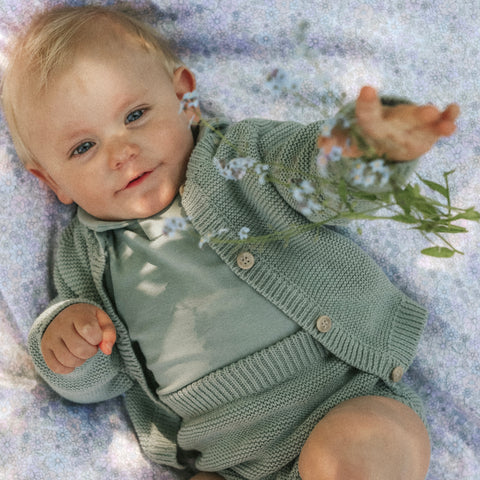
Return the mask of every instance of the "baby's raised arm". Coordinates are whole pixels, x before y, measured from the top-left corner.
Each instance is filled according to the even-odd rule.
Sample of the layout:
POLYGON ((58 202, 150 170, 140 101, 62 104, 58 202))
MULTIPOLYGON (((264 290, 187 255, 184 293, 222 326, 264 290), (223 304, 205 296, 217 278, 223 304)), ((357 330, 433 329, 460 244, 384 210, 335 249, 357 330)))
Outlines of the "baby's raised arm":
MULTIPOLYGON (((408 161, 419 157, 429 151, 434 144, 443 136, 450 136, 456 130, 455 121, 459 114, 459 107, 455 104, 450 104, 442 111, 432 105, 425 105, 401 104, 393 106, 382 105, 376 91, 371 87, 363 87, 356 101, 355 113, 358 127, 363 138, 369 146, 374 149, 376 155, 381 156, 385 155, 389 161, 408 161)), ((347 139, 349 135, 348 131, 335 127, 330 137, 319 137, 318 146, 328 154, 333 146, 338 145, 343 147, 343 156, 350 157, 357 157, 363 154, 355 142, 348 144, 347 139)))
POLYGON ((41 350, 46 364, 54 373, 63 374, 71 373, 88 359, 97 354, 99 348, 105 355, 110 355, 116 340, 116 331, 112 321, 104 311, 91 304, 80 303, 69 306, 58 315, 54 319, 46 329, 41 341, 41 350))

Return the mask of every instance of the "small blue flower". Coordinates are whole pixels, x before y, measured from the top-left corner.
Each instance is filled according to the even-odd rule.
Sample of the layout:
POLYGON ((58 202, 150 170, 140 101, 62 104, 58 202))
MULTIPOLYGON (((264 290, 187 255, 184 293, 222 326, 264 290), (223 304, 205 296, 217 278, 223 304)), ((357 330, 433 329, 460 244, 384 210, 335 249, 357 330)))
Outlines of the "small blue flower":
POLYGON ((300 213, 305 216, 311 215, 313 212, 308 206, 304 205, 299 208, 300 213))
POLYGON ((315 189, 310 181, 306 180, 304 180, 300 183, 300 187, 306 195, 311 194, 315 192, 315 189))
POLYGON ((365 175, 363 179, 363 183, 362 183, 364 187, 370 187, 374 185, 375 184, 376 176, 372 174, 368 174, 370 175, 365 175))
POLYGON ((201 237, 199 242, 198 247, 201 248, 210 241, 213 236, 213 234, 211 233, 209 233, 204 236, 201 237))
POLYGON ((302 202, 305 201, 305 193, 302 189, 298 187, 294 187, 293 189, 292 187, 292 195, 294 199, 298 202, 302 202))
POLYGON ((297 204, 298 211, 304 215, 310 215, 322 209, 322 205, 317 202, 317 193, 315 188, 311 181, 307 180, 298 180, 293 182, 290 186, 290 190, 293 197, 297 204))
POLYGON ((325 154, 324 148, 320 148, 316 160, 317 171, 321 177, 326 178, 328 175, 328 162, 337 162, 341 160, 343 151, 342 147, 338 146, 333 146, 329 153, 325 154))
POLYGON ((390 180, 390 170, 387 166, 387 168, 381 175, 380 181, 379 184, 382 187, 386 185, 390 180))
POLYGON ((351 172, 352 184, 355 185, 362 185, 363 180, 364 176, 364 171, 366 166, 365 163, 360 160, 359 160, 357 161, 356 161, 353 168, 351 172))
POLYGON ((180 103, 179 113, 185 112, 188 108, 192 107, 197 108, 199 107, 199 97, 196 89, 195 91, 185 93, 180 103))
POLYGON ((384 164, 384 160, 382 159, 377 159, 369 163, 369 165, 373 173, 384 173, 384 172, 387 168, 384 164))
POLYGON ((325 154, 323 149, 319 149, 319 152, 316 159, 316 164, 318 172, 321 177, 326 178, 328 174, 328 158, 325 154))
POLYGON ((311 199, 309 199, 307 203, 307 207, 313 211, 313 212, 317 212, 323 209, 322 205, 317 202, 316 202, 311 199))
POLYGON ((342 156, 343 149, 339 146, 333 146, 330 152, 327 156, 330 161, 335 162, 341 160, 342 156))
POLYGON ((246 175, 248 168, 253 167, 257 163, 256 160, 250 157, 240 158, 236 158, 231 160, 227 163, 224 161, 214 157, 213 162, 219 172, 221 176, 229 180, 241 180, 246 175))
POLYGON ((201 237, 198 245, 200 249, 201 248, 207 243, 209 243, 212 238, 218 237, 225 234, 229 232, 229 228, 220 228, 216 233, 214 232, 207 233, 205 236, 201 237))
POLYGON ((244 240, 248 238, 248 233, 249 235, 250 229, 247 227, 242 227, 239 232, 239 238, 242 240, 244 240))
POLYGON ((265 185, 269 168, 269 165, 265 164, 256 164, 254 169, 255 173, 259 176, 259 184, 261 185, 265 185))
POLYGON ((356 161, 351 172, 351 176, 352 184, 357 186, 368 187, 376 185, 382 187, 386 185, 390 179, 391 171, 389 166, 384 164, 384 159, 377 159, 371 162, 367 163, 360 160, 356 161))
POLYGON ((351 120, 348 118, 344 117, 340 117, 337 119, 341 125, 343 129, 347 129, 350 128, 351 124, 351 120))
POLYGON ((173 217, 165 219, 163 230, 163 234, 169 238, 173 238, 177 232, 183 231, 188 228, 188 223, 186 219, 182 217, 173 217))
POLYGON ((335 119, 330 119, 325 121, 321 128, 320 132, 320 136, 325 137, 330 137, 332 131, 336 124, 336 123, 335 119))

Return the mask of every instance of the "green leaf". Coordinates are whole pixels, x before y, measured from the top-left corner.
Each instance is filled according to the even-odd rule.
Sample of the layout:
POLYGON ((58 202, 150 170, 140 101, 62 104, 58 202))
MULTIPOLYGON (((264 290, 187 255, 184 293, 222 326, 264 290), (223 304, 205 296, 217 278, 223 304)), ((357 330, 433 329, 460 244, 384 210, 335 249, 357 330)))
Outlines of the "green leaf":
POLYGON ((429 233, 453 233, 451 234, 460 233, 466 233, 469 231, 463 227, 449 224, 440 224, 433 221, 421 221, 419 226, 413 228, 415 229, 429 233))
POLYGON ((391 216, 390 219, 396 221, 403 223, 411 224, 415 224, 419 222, 418 221, 415 217, 408 215, 393 215, 395 216, 391 216))
POLYGON ((454 221, 460 219, 464 219, 474 221, 480 221, 480 213, 476 211, 475 211, 474 207, 470 207, 472 208, 469 208, 464 212, 457 215, 452 218, 451 221, 454 221))
POLYGON ((407 188, 403 189, 405 190, 399 190, 394 192, 394 197, 396 202, 408 216, 409 212, 410 214, 412 202, 413 198, 410 192, 414 189, 407 190, 407 188))
POLYGON ((346 182, 342 179, 339 183, 338 188, 338 193, 341 200, 342 200, 344 204, 348 205, 347 186, 346 182))
POLYGON ((439 226, 435 226, 432 228, 432 232, 441 233, 465 233, 469 231, 463 227, 452 225, 437 225, 439 226))
POLYGON ((366 192, 362 191, 356 191, 358 192, 354 192, 354 196, 359 199, 373 202, 378 200, 378 198, 376 194, 366 192))
POLYGON ((426 185, 431 189, 440 193, 446 198, 449 198, 449 190, 445 187, 444 186, 432 181, 424 179, 424 178, 417 174, 418 178, 426 185))
POLYGON ((415 208, 419 211, 427 216, 432 217, 437 217, 438 219, 438 212, 437 208, 430 203, 426 198, 422 197, 420 198, 416 198, 412 199, 411 206, 415 208))
POLYGON ((424 249, 421 252, 422 254, 434 257, 441 258, 448 258, 452 257, 455 253, 455 251, 445 247, 441 247, 437 246, 436 247, 432 247, 424 249))

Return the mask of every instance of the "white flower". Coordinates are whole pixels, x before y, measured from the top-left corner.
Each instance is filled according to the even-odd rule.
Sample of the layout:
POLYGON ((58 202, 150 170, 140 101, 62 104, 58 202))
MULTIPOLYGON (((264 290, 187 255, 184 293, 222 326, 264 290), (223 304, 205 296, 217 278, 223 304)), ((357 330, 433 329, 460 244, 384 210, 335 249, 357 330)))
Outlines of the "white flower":
POLYGON ((385 165, 383 159, 377 159, 368 163, 359 160, 355 163, 351 173, 352 184, 358 186, 369 187, 377 185, 382 187, 387 184, 390 178, 391 171, 389 166, 385 165))
POLYGON ((248 169, 254 166, 257 162, 256 160, 250 157, 239 158, 235 158, 231 160, 227 163, 224 161, 214 157, 213 162, 219 172, 221 176, 229 180, 239 180, 243 179, 246 174, 248 169))
POLYGON ((382 159, 377 159, 369 163, 369 167, 370 167, 373 173, 384 173, 387 168, 389 168, 384 165, 384 160, 382 159))
POLYGON ((306 195, 311 194, 315 192, 315 189, 309 180, 304 180, 300 183, 300 187, 304 192, 306 195))
POLYGON ((239 232, 239 238, 243 240, 247 239, 250 231, 251 230, 247 227, 242 227, 239 232))

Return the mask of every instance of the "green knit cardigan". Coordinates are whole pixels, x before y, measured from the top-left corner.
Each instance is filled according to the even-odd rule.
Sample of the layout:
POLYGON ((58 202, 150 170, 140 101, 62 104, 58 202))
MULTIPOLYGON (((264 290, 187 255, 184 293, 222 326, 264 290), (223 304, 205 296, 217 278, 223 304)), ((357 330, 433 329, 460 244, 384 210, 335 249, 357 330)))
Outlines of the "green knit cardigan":
MULTIPOLYGON (((425 310, 395 287, 367 254, 350 240, 330 229, 322 226, 295 236, 287 243, 279 241, 265 244, 211 243, 212 247, 233 272, 279 308, 328 350, 352 366, 378 376, 388 384, 398 379, 392 373, 406 370, 412 362, 426 318, 425 310), (237 256, 246 250, 254 257, 254 265, 247 269, 238 267, 237 256), (328 328, 318 327, 317 320, 321 317, 331 319, 328 328)), ((144 451, 154 461, 179 468, 175 439, 181 419, 158 398, 140 354, 130 340, 127 332, 105 290, 103 279, 106 263, 106 247, 98 236, 74 218, 62 237, 56 260, 54 278, 58 295, 34 323, 29 336, 29 349, 37 370, 53 389, 69 400, 82 403, 99 402, 125 393, 126 406, 144 451), (117 328, 117 342, 112 355, 107 356, 100 352, 69 375, 56 375, 47 368, 40 350, 41 337, 49 324, 65 307, 80 302, 94 304, 108 313, 117 328)), ((203 237, 228 229, 222 238, 237 239, 241 227, 250 227, 250 238, 321 220, 321 213, 307 218, 298 212, 299 207, 285 179, 284 185, 259 182, 257 174, 249 171, 241 181, 227 180, 218 174, 213 157, 225 161, 243 155, 269 165, 278 179, 287 171, 277 165, 287 166, 289 171, 315 173, 316 140, 323 123, 304 126, 296 123, 261 120, 247 120, 231 125, 223 121, 212 122, 222 136, 208 128, 203 129, 189 162, 182 203, 196 231, 203 237)), ((405 179, 414 163, 395 165, 397 178, 405 179)), ((343 160, 334 168, 350 168, 343 160)))

